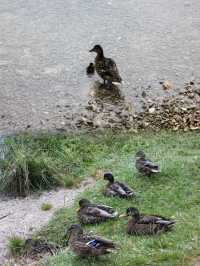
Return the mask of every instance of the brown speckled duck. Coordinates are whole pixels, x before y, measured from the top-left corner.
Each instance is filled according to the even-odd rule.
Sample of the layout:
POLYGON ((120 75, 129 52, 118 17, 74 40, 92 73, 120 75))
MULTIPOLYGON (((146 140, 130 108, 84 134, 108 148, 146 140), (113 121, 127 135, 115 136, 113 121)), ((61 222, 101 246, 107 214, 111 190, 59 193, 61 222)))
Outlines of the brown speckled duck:
POLYGON ((159 166, 155 164, 151 161, 147 159, 146 158, 145 153, 142 151, 138 151, 136 154, 136 161, 135 165, 137 170, 142 174, 147 176, 151 176, 152 174, 159 173, 160 171, 159 166))
POLYGON ((122 79, 119 74, 116 64, 113 59, 109 58, 106 58, 104 55, 103 49, 100 45, 96 45, 89 51, 92 52, 96 52, 97 54, 96 58, 95 59, 95 67, 96 71, 101 78, 103 79, 105 85, 106 81, 108 85, 111 86, 112 84, 112 82, 116 82, 121 83, 122 79))
POLYGON ((131 207, 127 209, 126 214, 119 216, 122 217, 126 216, 130 216, 132 217, 128 222, 127 229, 127 233, 129 234, 140 235, 147 234, 151 235, 154 234, 158 234, 162 232, 167 231, 172 228, 172 227, 175 223, 175 221, 169 219, 158 215, 152 215, 140 214, 138 209, 133 207, 131 207))
POLYGON ((77 211, 77 215, 79 220, 81 224, 91 224, 98 223, 111 219, 115 219, 117 216, 118 218, 118 212, 117 212, 111 207, 105 205, 95 204, 91 203, 89 200, 85 199, 81 199, 79 202, 80 209, 77 211))
POLYGON ((108 180, 108 182, 106 186, 104 194, 107 196, 111 197, 112 196, 117 196, 125 198, 129 198, 135 196, 133 190, 130 188, 125 184, 121 182, 117 181, 114 180, 114 177, 112 173, 105 173, 104 176, 104 180, 108 180))
POLYGON ((104 239, 98 236, 92 236, 83 232, 82 228, 77 224, 73 224, 68 230, 69 235, 69 239, 68 243, 71 250, 77 255, 81 257, 90 257, 90 256, 94 257, 102 255, 108 254, 118 249, 116 245, 113 241, 104 239))

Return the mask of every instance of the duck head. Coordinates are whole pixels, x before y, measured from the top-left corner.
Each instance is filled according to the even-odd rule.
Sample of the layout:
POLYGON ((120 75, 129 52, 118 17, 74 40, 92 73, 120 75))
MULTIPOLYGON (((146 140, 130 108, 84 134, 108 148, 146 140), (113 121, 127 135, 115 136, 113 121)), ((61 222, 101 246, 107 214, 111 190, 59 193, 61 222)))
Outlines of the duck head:
POLYGON ((134 207, 130 207, 128 208, 127 208, 126 212, 126 216, 130 216, 134 218, 134 219, 138 221, 139 219, 140 221, 140 214, 138 209, 134 207))
POLYGON ((135 156, 136 158, 136 160, 141 159, 145 159, 145 153, 142 151, 138 151, 135 156))
POLYGON ((90 201, 86 199, 81 199, 79 202, 79 206, 81 207, 85 207, 89 205, 90 205, 90 201))
POLYGON ((74 238, 79 235, 83 234, 83 231, 80 225, 78 224, 73 224, 68 228, 67 233, 68 237, 68 241, 70 238, 74 238))
POLYGON ((129 207, 128 209, 127 207, 126 213, 122 214, 119 216, 120 218, 124 217, 128 217, 130 216, 136 220, 136 221, 140 220, 140 214, 138 209, 134 207, 129 207))
POLYGON ((103 49, 100 45, 96 45, 88 52, 96 52, 98 55, 103 56, 103 49))
POLYGON ((107 180, 111 183, 115 182, 114 181, 114 177, 112 173, 105 173, 104 176, 104 180, 107 180))

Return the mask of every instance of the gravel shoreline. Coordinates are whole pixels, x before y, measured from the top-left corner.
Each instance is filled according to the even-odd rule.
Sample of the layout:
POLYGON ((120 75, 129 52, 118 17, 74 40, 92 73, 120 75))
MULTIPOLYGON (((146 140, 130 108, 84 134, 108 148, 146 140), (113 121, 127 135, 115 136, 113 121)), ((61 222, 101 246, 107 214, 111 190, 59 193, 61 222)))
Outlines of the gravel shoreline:
POLYGON ((70 207, 73 203, 77 195, 82 192, 87 188, 95 184, 95 180, 92 178, 88 178, 82 182, 78 188, 67 189, 63 188, 56 190, 42 193, 39 197, 34 195, 24 198, 20 199, 20 198, 13 199, 2 197, 0 197, 0 217, 3 217, 0 220, 0 265, 17 265, 9 255, 7 248, 7 242, 9 237, 13 235, 18 235, 23 237, 27 237, 34 233, 46 224, 53 215, 57 209, 64 207, 70 207), (46 203, 52 203, 53 207, 50 211, 41 211, 41 204, 45 202, 46 203))

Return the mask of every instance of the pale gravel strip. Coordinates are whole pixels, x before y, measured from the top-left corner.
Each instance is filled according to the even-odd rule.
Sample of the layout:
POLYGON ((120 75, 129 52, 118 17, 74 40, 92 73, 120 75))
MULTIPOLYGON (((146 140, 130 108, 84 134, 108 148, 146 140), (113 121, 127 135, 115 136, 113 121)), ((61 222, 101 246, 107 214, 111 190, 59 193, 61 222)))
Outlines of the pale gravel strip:
POLYGON ((32 196, 21 199, 16 199, 0 198, 0 218, 8 214, 8 216, 0 220, 0 265, 8 265, 9 261, 7 246, 7 242, 9 237, 13 235, 19 235, 25 237, 29 236, 35 231, 36 231, 46 224, 52 216, 56 210, 62 207, 68 207, 72 205, 76 196, 90 186, 94 185, 95 180, 91 178, 88 178, 80 184, 79 188, 65 189, 63 188, 55 191, 45 192, 41 195, 37 197, 36 196, 32 196), (41 204, 45 202, 51 203, 54 207, 48 211, 41 211, 41 204))

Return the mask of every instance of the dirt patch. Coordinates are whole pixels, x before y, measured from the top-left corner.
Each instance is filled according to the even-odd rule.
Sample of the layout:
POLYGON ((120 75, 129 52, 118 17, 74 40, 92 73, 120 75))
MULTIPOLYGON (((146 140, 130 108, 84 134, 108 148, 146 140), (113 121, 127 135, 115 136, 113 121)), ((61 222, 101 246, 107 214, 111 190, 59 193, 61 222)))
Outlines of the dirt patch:
POLYGON ((40 196, 32 196, 21 199, 0 198, 0 217, 3 217, 0 220, 0 265, 5 265, 6 263, 11 265, 15 265, 12 258, 8 255, 7 244, 8 238, 13 235, 18 235, 24 237, 28 237, 47 223, 52 216, 54 212, 58 209, 62 207, 67 207, 71 206, 74 200, 78 194, 94 184, 95 180, 91 178, 88 178, 80 184, 79 188, 65 189, 63 188, 55 191, 45 192, 40 196), (41 206, 43 202, 48 202, 52 204, 53 208, 48 211, 42 211, 41 206))

